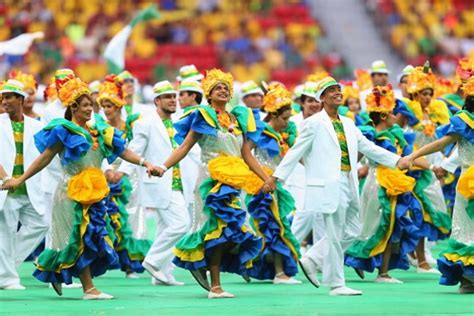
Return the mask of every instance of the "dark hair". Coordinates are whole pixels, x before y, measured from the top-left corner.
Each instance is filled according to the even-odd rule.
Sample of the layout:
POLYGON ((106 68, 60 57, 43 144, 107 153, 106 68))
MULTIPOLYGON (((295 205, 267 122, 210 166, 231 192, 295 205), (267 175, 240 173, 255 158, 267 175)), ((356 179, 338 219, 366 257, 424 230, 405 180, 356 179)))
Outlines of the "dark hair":
POLYGON ((307 95, 302 94, 300 97, 301 103, 304 103, 305 101, 308 97, 307 95))
POLYGON ((76 109, 78 105, 79 105, 83 98, 87 98, 91 101, 92 105, 93 103, 92 97, 88 94, 81 94, 83 95, 79 96, 71 106, 67 107, 64 117, 65 119, 71 121, 72 119, 72 108, 76 109))
POLYGON ((464 104, 463 109, 471 113, 474 113, 474 95, 469 95, 467 96, 466 96, 464 104))
POLYGON ((374 125, 378 125, 381 121, 382 120, 381 118, 381 114, 383 113, 375 112, 371 112, 370 114, 369 112, 369 117, 370 117, 374 125))
POLYGON ((271 113, 269 113, 265 116, 264 121, 265 122, 269 122, 272 117, 278 117, 284 113, 285 112, 292 109, 291 106, 292 105, 285 105, 276 111, 271 113))
POLYGON ((195 96, 195 100, 198 105, 200 105, 202 103, 203 95, 200 93, 193 91, 185 91, 189 94, 187 95, 191 95, 194 94, 195 96))

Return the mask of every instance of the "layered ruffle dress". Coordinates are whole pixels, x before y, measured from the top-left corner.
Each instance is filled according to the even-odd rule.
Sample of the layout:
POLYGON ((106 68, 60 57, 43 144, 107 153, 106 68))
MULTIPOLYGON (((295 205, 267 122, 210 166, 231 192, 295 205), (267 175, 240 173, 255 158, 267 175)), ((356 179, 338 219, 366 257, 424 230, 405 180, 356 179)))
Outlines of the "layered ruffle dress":
POLYGON ((244 137, 256 142, 261 131, 257 129, 257 125, 251 110, 240 106, 235 107, 231 113, 237 121, 229 127, 222 126, 214 109, 209 106, 199 106, 191 111, 186 112, 174 126, 177 132, 175 139, 180 144, 191 130, 200 135, 198 143, 201 148, 201 162, 195 192, 195 206, 191 231, 178 242, 174 250, 175 256, 173 263, 179 267, 189 270, 195 270, 207 267, 214 248, 223 244, 232 244, 233 248, 222 257, 221 271, 235 273, 243 275, 247 269, 252 267, 253 261, 257 256, 262 248, 262 239, 256 235, 246 224, 246 212, 242 209, 240 197, 242 189, 249 185, 247 179, 251 176, 251 172, 241 157, 241 153, 244 137))
POLYGON ((461 136, 461 140, 458 143, 459 159, 461 170, 461 174, 457 186, 457 192, 455 200, 453 212, 452 231, 449 241, 448 248, 443 251, 438 261, 438 268, 442 275, 440 279, 440 284, 447 285, 455 285, 459 283, 463 277, 474 283, 474 177, 474 115, 464 110, 459 112, 450 119, 450 127, 447 134, 455 134, 461 136))
MULTIPOLYGON (((248 269, 247 275, 253 278, 262 280, 275 278, 275 270, 273 257, 275 253, 281 254, 284 273, 288 276, 294 276, 298 272, 297 263, 300 256, 299 249, 299 244, 292 232, 288 216, 295 210, 295 201, 289 192, 285 189, 281 183, 277 183, 277 187, 274 193, 263 193, 260 189, 264 184, 255 174, 247 181, 261 184, 253 186, 259 191, 247 193, 246 200, 247 209, 251 217, 250 222, 256 232, 263 240, 263 247, 258 257, 254 260, 252 268, 248 269)), ((295 124, 291 121, 289 126, 283 133, 278 133, 269 125, 265 123, 265 128, 256 145, 255 152, 256 158, 268 175, 272 174, 286 152, 294 143, 297 133, 295 124)))
POLYGON ((106 199, 110 191, 103 172, 100 168, 104 157, 111 163, 125 150, 125 142, 121 137, 121 133, 105 123, 98 121, 87 130, 65 119, 54 119, 45 128, 34 136, 35 143, 40 153, 60 142, 63 148, 59 154, 63 171, 63 176, 58 185, 55 193, 52 214, 52 223, 46 248, 38 258, 37 267, 33 274, 39 281, 72 284, 72 277, 78 277, 85 267, 90 267, 92 277, 100 276, 110 269, 115 269, 119 267, 119 259, 107 230, 107 208, 106 199))
MULTIPOLYGON (((416 185, 413 192, 422 206, 421 211, 413 214, 413 219, 420 228, 422 236, 427 238, 430 242, 445 239, 448 237, 451 227, 451 220, 447 208, 440 182, 436 178, 432 172, 428 170, 409 171, 409 175, 416 179, 416 185)), ((433 142, 437 140, 436 129, 437 124, 441 124, 446 123, 449 117, 449 112, 443 102, 439 100, 432 100, 428 108, 430 121, 423 121, 423 113, 420 104, 415 101, 407 100, 406 104, 408 109, 419 121, 406 130, 415 134, 414 149, 416 149, 433 142)), ((443 158, 442 153, 435 153, 426 157, 429 162, 436 165, 440 164, 443 158)), ((417 122, 413 119, 412 123, 417 122)))
MULTIPOLYGON (((397 169, 391 169, 369 160, 369 171, 366 182, 361 195, 361 217, 362 227, 360 236, 346 252, 345 265, 371 272, 382 266, 383 255, 387 247, 391 247, 391 255, 389 263, 389 269, 409 269, 407 254, 415 249, 420 237, 420 232, 411 217, 414 212, 421 213, 420 206, 413 193, 416 180, 397 169)), ((409 135, 405 135, 403 131, 397 124, 391 128, 380 132, 370 126, 359 127, 365 136, 377 145, 394 153, 405 155, 411 151, 412 147, 410 143, 414 138, 409 135)))
MULTIPOLYGON (((115 183, 108 183, 110 192, 106 200, 107 212, 110 222, 111 230, 110 232, 114 243, 114 247, 119 256, 120 266, 121 270, 127 272, 133 271, 139 273, 145 272, 142 263, 147 253, 151 246, 151 241, 144 236, 146 232, 145 226, 144 209, 140 207, 138 199, 137 189, 138 185, 138 176, 135 171, 131 176, 123 176, 119 182, 115 183), (135 221, 131 222, 129 217, 138 217, 135 221)), ((133 123, 141 117, 138 113, 127 116, 123 129, 121 129, 122 137, 127 143, 133 139, 133 123)), ((123 159, 118 158, 111 165, 112 169, 117 171, 123 159)))

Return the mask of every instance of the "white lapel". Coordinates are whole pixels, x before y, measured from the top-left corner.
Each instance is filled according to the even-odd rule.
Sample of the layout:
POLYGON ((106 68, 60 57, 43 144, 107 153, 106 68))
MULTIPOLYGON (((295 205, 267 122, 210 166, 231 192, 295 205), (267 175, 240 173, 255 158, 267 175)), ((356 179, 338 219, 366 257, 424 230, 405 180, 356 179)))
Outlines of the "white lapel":
POLYGON ((327 129, 332 138, 339 147, 339 142, 337 138, 337 136, 330 118, 325 110, 324 109, 321 111, 321 115, 323 124, 327 129))
POLYGON ((0 125, 1 129, 5 135, 6 139, 8 139, 9 143, 10 143, 11 147, 15 147, 14 137, 13 134, 13 130, 9 116, 5 113, 6 114, 0 115, 0 125))
POLYGON ((156 128, 157 129, 159 134, 170 147, 171 149, 171 142, 166 128, 161 118, 158 114, 156 110, 154 111, 153 112, 153 118, 152 123, 156 128))
POLYGON ((32 120, 32 118, 30 118, 24 115, 24 124, 23 143, 23 149, 25 154, 27 151, 27 149, 34 135, 33 134, 32 125, 30 120, 32 120))

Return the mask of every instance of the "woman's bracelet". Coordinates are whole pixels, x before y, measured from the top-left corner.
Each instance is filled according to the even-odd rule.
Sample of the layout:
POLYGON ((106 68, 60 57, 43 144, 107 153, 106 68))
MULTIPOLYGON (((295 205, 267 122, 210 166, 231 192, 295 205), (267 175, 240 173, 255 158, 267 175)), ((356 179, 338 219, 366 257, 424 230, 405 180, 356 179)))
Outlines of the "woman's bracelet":
POLYGON ((162 165, 158 166, 166 172, 168 170, 168 166, 167 168, 163 163, 162 165))
POLYGON ((143 158, 140 158, 139 163, 140 166, 143 166, 145 162, 145 158, 141 157, 143 158))

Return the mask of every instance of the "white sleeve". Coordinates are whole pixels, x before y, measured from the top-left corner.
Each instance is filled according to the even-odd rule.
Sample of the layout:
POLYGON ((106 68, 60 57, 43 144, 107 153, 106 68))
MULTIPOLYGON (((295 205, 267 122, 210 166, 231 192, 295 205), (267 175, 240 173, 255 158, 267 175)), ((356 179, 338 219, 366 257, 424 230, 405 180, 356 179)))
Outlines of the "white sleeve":
MULTIPOLYGON (((147 147, 148 143, 149 132, 150 126, 146 120, 140 119, 135 122, 133 129, 133 139, 129 144, 127 148, 134 152, 139 156, 143 157, 147 147)), ((117 171, 122 172, 128 175, 131 175, 136 166, 136 165, 126 161, 123 161, 117 171)))
POLYGON ((365 155, 370 159, 378 163, 386 166, 392 168, 396 167, 398 161, 401 157, 387 150, 376 145, 365 137, 358 128, 354 127, 357 134, 358 144, 358 151, 365 155))
POLYGON ((456 147, 449 157, 446 158, 442 161, 440 166, 444 169, 452 173, 454 173, 457 168, 458 168, 460 164, 459 157, 458 147, 456 145, 456 147))

